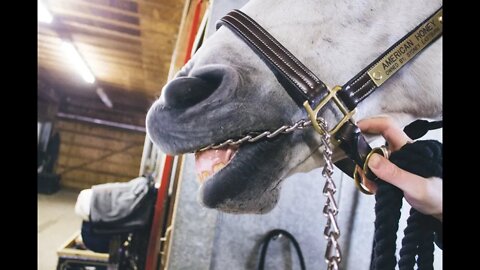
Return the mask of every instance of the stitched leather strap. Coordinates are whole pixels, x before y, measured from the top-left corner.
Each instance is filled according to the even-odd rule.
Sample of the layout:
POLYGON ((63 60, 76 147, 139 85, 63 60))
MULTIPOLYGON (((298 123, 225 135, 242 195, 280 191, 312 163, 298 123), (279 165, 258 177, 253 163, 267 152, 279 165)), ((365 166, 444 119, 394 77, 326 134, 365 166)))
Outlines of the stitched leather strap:
MULTIPOLYGON (((365 161, 367 156, 372 149, 369 145, 365 138, 361 133, 359 128, 356 125, 349 121, 344 124, 339 131, 335 134, 335 138, 340 141, 339 147, 345 152, 348 157, 348 161, 344 160, 345 161, 336 162, 335 165, 341 169, 344 173, 348 173, 349 176, 353 176, 353 172, 355 168, 355 164, 360 165, 358 166, 363 167, 365 161)), ((372 181, 376 181, 378 177, 369 171, 366 176, 372 181)))
MULTIPOLYGON (((357 159, 362 160, 370 151, 369 147, 365 145, 366 141, 362 137, 364 136, 359 136, 359 130, 353 126, 349 121, 337 134, 337 139, 343 141, 339 146, 346 152, 348 157, 334 163, 336 167, 343 171, 346 175, 352 176, 354 172, 356 164, 362 167, 364 162, 357 159), (355 159, 351 157, 357 157, 355 159)), ((403 130, 412 140, 416 140, 424 136, 428 131, 438 129, 443 127, 443 121, 430 121, 419 119, 405 126, 403 130)), ((370 179, 376 180, 374 176, 370 179)))
MULTIPOLYGON (((422 27, 424 27, 426 23, 434 18, 438 13, 442 11, 442 7, 441 7, 425 20, 390 47, 381 55, 344 85, 342 86, 342 90, 338 92, 338 96, 343 102, 349 110, 353 110, 357 105, 359 103, 369 96, 372 93, 376 90, 377 86, 369 75, 368 72, 387 55, 391 53, 396 50, 397 46, 402 43, 414 33, 422 27)), ((442 31, 436 35, 430 40, 428 42, 426 46, 419 51, 421 51, 430 45, 442 35, 442 31)), ((407 62, 412 59, 411 58, 407 60, 407 62)))
POLYGON ((264 29, 248 16, 239 10, 233 10, 217 22, 217 29, 222 25, 226 26, 244 40, 262 59, 269 67, 294 101, 300 106, 307 100, 313 107, 316 100, 327 93, 327 88, 323 82, 319 79, 305 66, 264 29))

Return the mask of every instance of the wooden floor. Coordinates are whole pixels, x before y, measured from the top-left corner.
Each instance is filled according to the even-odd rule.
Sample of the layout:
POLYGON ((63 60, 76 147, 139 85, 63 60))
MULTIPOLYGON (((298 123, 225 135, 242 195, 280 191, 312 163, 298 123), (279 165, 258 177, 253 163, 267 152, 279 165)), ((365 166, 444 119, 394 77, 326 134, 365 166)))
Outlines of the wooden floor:
POLYGON ((37 223, 38 229, 38 270, 56 270, 57 256, 56 251, 75 233, 81 229, 81 218, 76 215, 74 211, 75 204, 79 191, 61 190, 56 193, 51 195, 42 194, 38 194, 38 218, 37 223))

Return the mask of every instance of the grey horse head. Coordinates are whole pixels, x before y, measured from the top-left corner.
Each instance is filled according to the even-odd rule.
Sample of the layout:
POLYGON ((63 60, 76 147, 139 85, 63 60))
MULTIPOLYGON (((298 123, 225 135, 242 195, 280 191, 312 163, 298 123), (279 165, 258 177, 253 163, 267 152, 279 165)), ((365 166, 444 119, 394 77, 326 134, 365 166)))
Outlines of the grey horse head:
MULTIPOLYGON (((239 147, 227 147, 217 150, 197 151, 205 146, 232 138, 238 138, 249 132, 269 130, 307 118, 306 112, 293 101, 264 62, 240 39, 224 27, 207 39, 187 65, 163 88, 161 97, 153 105, 147 114, 147 132, 154 143, 163 151, 170 154, 176 154, 196 152, 197 173, 201 183, 198 199, 206 206, 228 212, 264 213, 272 209, 278 200, 282 180, 297 171, 307 171, 322 165, 320 136, 311 129, 300 130, 269 140, 243 144, 239 147)), ((296 1, 252 0, 241 10, 257 21, 321 79, 328 85, 343 84, 360 71, 391 45, 440 7, 442 1, 416 1, 412 4, 405 1, 296 1)), ((372 115, 385 114, 391 116, 401 124, 418 117, 440 118, 442 113, 441 38, 405 67, 366 100, 359 105, 356 120, 372 115)), ((321 116, 334 125, 340 116, 328 105, 321 116)), ((343 152, 335 150, 335 159, 342 157, 343 152)))

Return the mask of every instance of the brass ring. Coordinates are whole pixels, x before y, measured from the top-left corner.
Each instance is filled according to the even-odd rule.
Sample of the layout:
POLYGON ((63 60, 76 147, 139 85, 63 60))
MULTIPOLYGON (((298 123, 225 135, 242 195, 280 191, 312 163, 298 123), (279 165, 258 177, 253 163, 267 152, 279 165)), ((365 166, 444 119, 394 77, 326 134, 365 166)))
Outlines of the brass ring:
POLYGON ((364 163, 363 167, 363 171, 367 176, 367 172, 370 171, 369 166, 368 168, 368 163, 371 157, 374 153, 380 154, 381 155, 387 159, 389 158, 389 152, 386 146, 379 146, 381 147, 377 147, 373 148, 367 156, 364 163))
POLYGON ((363 179, 360 175, 359 170, 361 170, 359 166, 357 164, 354 171, 353 180, 354 178, 354 183, 358 190, 365 194, 369 195, 373 195, 374 193, 372 192, 367 188, 363 185, 363 179))

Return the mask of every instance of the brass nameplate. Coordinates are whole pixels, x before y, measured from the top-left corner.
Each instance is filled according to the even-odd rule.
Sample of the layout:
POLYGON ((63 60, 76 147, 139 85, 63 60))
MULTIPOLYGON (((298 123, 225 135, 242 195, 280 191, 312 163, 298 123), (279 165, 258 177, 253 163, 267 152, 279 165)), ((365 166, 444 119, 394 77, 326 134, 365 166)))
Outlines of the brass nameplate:
POLYGON ((434 16, 415 31, 386 55, 368 71, 368 74, 377 87, 384 83, 388 79, 404 65, 429 44, 438 36, 442 34, 442 14, 443 9, 440 9, 434 16))

